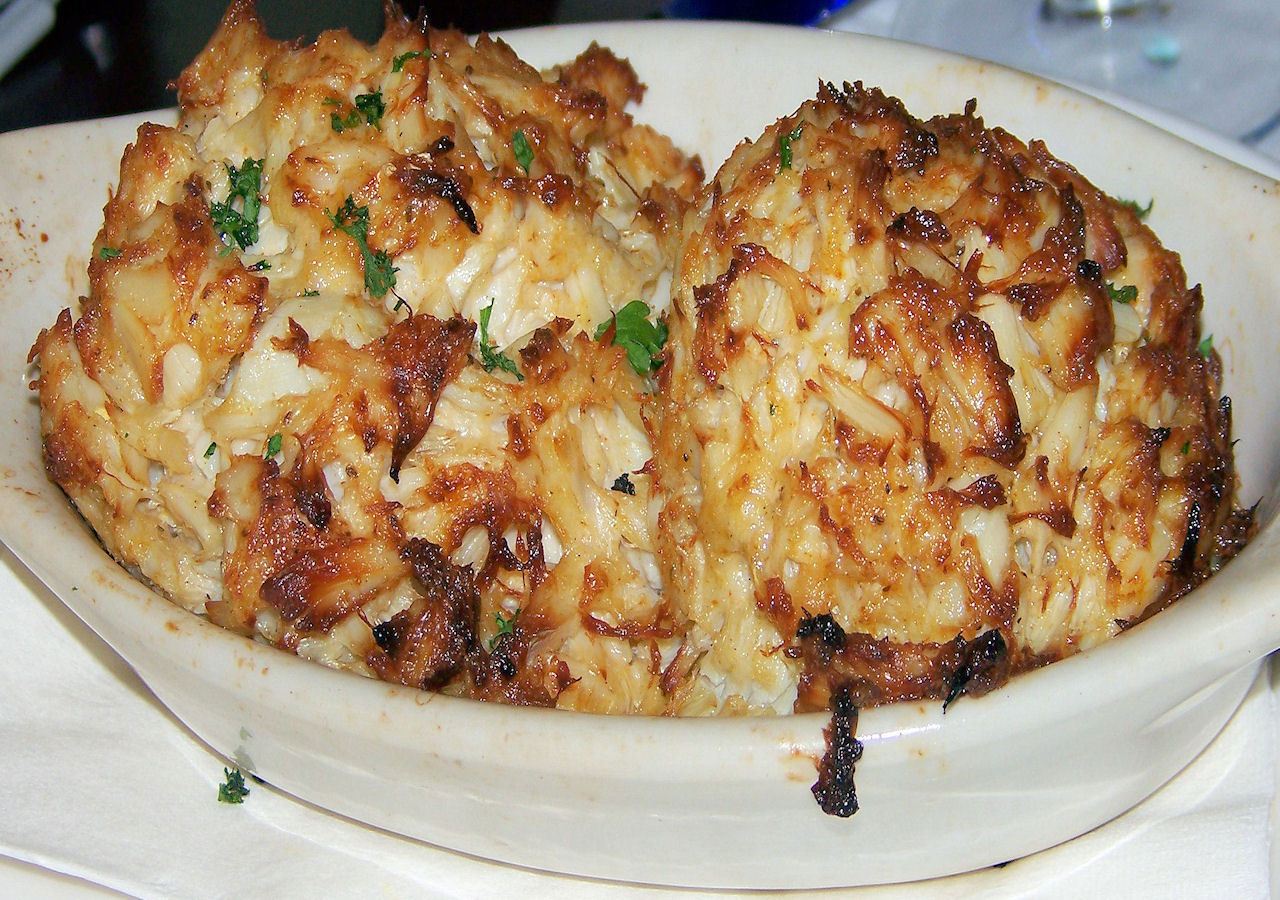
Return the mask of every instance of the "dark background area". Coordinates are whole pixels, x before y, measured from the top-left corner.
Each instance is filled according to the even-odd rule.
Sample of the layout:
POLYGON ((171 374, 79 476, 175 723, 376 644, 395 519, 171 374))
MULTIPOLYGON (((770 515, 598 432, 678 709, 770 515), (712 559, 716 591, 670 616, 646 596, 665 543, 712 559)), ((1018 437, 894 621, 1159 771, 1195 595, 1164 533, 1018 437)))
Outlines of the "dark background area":
MULTIPOLYGON (((227 0, 61 0, 54 29, 0 81, 0 132, 38 125, 136 112, 175 105, 175 94, 166 87, 205 44, 225 11, 227 0)), ((660 15, 664 0, 476 0, 399 0, 411 16, 424 8, 434 26, 454 25, 471 33, 567 22, 637 19, 660 15)), ((381 0, 258 0, 258 10, 273 37, 314 36, 325 28, 346 27, 365 41, 375 40, 383 28, 381 0)))

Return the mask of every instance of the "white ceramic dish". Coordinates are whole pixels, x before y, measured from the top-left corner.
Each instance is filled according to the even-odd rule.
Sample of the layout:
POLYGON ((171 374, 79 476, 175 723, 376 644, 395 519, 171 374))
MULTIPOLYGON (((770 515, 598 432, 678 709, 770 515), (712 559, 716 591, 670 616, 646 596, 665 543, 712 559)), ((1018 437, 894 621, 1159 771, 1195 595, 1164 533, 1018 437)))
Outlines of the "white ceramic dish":
MULTIPOLYGON (((1207 325, 1223 355, 1235 411, 1243 500, 1262 498, 1259 536, 1222 574, 1166 612, 1091 652, 1022 676, 996 694, 958 701, 943 718, 938 704, 905 704, 863 712, 858 730, 866 751, 856 773, 862 810, 848 821, 823 816, 810 796, 826 717, 811 715, 765 720, 618 719, 492 706, 427 694, 333 672, 223 631, 151 594, 107 558, 41 468, 36 412, 22 364, 31 341, 83 287, 86 255, 123 148, 139 117, 52 127, 0 137, 0 307, 6 320, 0 350, 11 374, 0 391, 0 537, 56 594, 124 657, 165 704, 213 748, 288 792, 351 817, 453 849, 536 868, 639 882, 732 887, 811 887, 907 880, 958 872, 1015 858, 1076 836, 1137 804, 1194 758, 1231 716, 1266 654, 1280 643, 1280 535, 1274 499, 1280 474, 1280 315, 1280 185, 1080 94, 1011 71, 881 39, 742 25, 633 24, 536 30, 509 35, 518 52, 539 65, 570 58, 595 39, 628 56, 651 89, 639 115, 699 152, 712 172, 735 143, 811 96, 819 77, 881 84, 920 116, 957 109, 978 96, 980 113, 1025 138, 1040 137, 1109 192, 1156 203, 1151 224, 1205 287, 1207 325)), ((1187 129, 1198 142, 1214 144, 1208 133, 1187 129)))

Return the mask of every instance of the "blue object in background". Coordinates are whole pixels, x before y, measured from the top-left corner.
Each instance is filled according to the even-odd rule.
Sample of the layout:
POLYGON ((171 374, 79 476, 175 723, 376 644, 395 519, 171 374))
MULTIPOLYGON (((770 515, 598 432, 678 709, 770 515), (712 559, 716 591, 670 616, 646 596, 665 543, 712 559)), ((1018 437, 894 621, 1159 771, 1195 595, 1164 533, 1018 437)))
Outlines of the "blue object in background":
POLYGON ((695 19, 737 20, 803 25, 815 25, 848 4, 849 0, 770 0, 677 0, 673 0, 662 9, 668 18, 695 19))

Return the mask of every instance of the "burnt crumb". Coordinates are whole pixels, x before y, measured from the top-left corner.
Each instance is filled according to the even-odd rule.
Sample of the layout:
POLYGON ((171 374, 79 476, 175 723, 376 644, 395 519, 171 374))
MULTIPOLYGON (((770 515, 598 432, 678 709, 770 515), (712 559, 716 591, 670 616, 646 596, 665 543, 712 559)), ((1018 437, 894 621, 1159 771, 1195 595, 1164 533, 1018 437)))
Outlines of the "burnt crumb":
POLYGON ((829 612, 816 616, 805 615, 798 624, 796 632, 797 639, 802 640, 811 636, 816 636, 827 647, 837 652, 844 648, 846 635, 842 628, 829 612))
POLYGON ((825 671, 831 667, 833 660, 845 649, 847 636, 843 629, 831 614, 826 613, 814 616, 805 611, 796 627, 796 640, 801 643, 801 654, 806 653, 812 658, 812 662, 825 671))
POLYGON ((936 245, 943 244, 952 238, 946 226, 936 213, 931 210, 921 210, 914 206, 907 211, 897 216, 888 227, 887 232, 890 236, 904 238, 936 245))
POLYGON ((965 503, 979 506, 984 509, 991 510, 1003 505, 1007 502, 1003 487, 995 475, 987 475, 974 480, 968 487, 952 492, 965 503))
POLYGON ((385 621, 372 626, 373 637, 379 648, 389 655, 395 655, 399 640, 399 630, 393 622, 385 621))
POLYGON ((942 704, 944 713, 950 704, 961 695, 966 693, 971 683, 990 672, 1004 659, 1007 649, 1006 643, 999 629, 991 629, 969 642, 965 642, 960 637, 961 662, 952 678, 947 696, 942 704))
POLYGON ((1173 571, 1183 574, 1190 574, 1194 567, 1203 525, 1203 515, 1200 502, 1197 500, 1192 502, 1188 515, 1187 529, 1181 550, 1173 566, 1173 571))
POLYGON ((1102 267, 1097 261, 1086 258, 1081 260, 1077 265, 1077 273, 1080 278, 1086 281, 1093 282, 1097 282, 1101 280, 1102 274, 1102 267))
POLYGON ((404 177, 415 191, 433 193, 450 204, 459 220, 474 234, 478 234, 480 229, 474 212, 466 200, 462 187, 454 178, 428 170, 415 168, 409 171, 404 177))
POLYGON ((1256 512, 1261 499, 1249 507, 1233 510, 1215 536, 1213 555, 1223 563, 1235 557, 1253 536, 1256 530, 1256 512))
POLYGON ((493 654, 493 659, 499 674, 505 679, 510 679, 515 677, 518 672, 518 668, 516 664, 506 652, 506 648, 500 646, 497 651, 493 654))
POLYGON ((1053 302, 1057 295, 1057 291, 1044 285, 1032 283, 1022 283, 1011 286, 1006 292, 1009 301, 1019 307, 1023 317, 1032 322, 1038 321, 1053 302))
POLYGON ((324 529, 331 519, 331 505, 329 501, 320 491, 304 490, 298 492, 297 498, 299 509, 308 521, 317 529, 324 529))
POLYGON ((854 781, 854 771, 863 754, 863 746, 855 737, 859 710, 853 703, 847 689, 842 689, 831 698, 832 719, 824 731, 827 749, 819 766, 818 780, 811 787, 812 794, 824 813, 843 818, 851 817, 859 808, 854 781))
POLYGON ((439 689, 463 666, 477 646, 476 636, 479 596, 471 567, 458 567, 450 562, 440 546, 424 539, 412 538, 401 548, 401 557, 409 564, 418 596, 412 605, 373 629, 378 650, 369 652, 368 661, 372 669, 383 679, 426 689, 439 689))
POLYGON ((635 495, 635 488, 627 473, 622 473, 612 484, 611 490, 633 496, 635 495))

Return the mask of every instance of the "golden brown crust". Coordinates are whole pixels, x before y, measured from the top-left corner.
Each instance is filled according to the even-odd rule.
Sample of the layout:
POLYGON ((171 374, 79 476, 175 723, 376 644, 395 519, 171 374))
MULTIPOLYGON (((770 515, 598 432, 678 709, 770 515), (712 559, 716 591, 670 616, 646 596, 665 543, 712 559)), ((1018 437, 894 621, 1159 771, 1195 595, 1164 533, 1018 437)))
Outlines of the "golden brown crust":
POLYGON ((236 0, 207 48, 179 78, 180 126, 144 125, 127 151, 89 265, 89 293, 36 339, 45 465, 119 561, 177 601, 218 623, 330 665, 408 685, 482 699, 606 712, 707 714, 857 706, 989 690, 1014 672, 1087 647, 1174 600, 1240 547, 1251 529, 1248 511, 1235 510, 1229 415, 1216 354, 1198 352, 1201 295, 1137 217, 1050 154, 966 113, 919 122, 895 99, 857 85, 821 85, 817 98, 738 149, 704 190, 701 166, 625 111, 645 90, 630 64, 594 44, 568 65, 540 74, 499 39, 429 29, 386 3, 386 32, 374 46, 328 31, 311 44, 269 40, 248 0, 236 0), (636 298, 664 308, 656 289, 679 255, 669 341, 652 372, 629 354, 619 312, 636 298), (235 216, 261 204, 251 230, 235 236, 235 216))
POLYGON ((859 706, 988 689, 1013 672, 1087 648, 1180 593, 1214 567, 1215 535, 1239 530, 1215 353, 1198 353, 1200 290, 1187 287, 1177 256, 1163 249, 1130 210, 1106 196, 1043 147, 985 127, 972 112, 920 122, 875 88, 822 86, 818 97, 735 151, 687 218, 673 311, 656 466, 663 498, 659 545, 672 613, 689 620, 693 687, 709 707, 821 708, 838 692, 859 706))
POLYGON ((631 66, 595 45, 563 69, 539 74, 499 39, 429 29, 387 2, 384 36, 369 46, 341 31, 323 33, 314 43, 271 41, 248 0, 236 0, 207 47, 178 78, 180 126, 144 125, 126 153, 89 266, 90 292, 36 341, 46 465, 118 560, 177 601, 219 623, 328 664, 404 683, 483 698, 616 712, 665 712, 659 662, 679 649, 660 602, 649 517, 647 386, 620 349, 592 337, 628 301, 649 298, 671 263, 680 220, 702 178, 698 164, 622 109, 644 93, 631 66), (624 475, 634 480, 630 494, 610 489, 624 475), (249 230, 232 233, 260 205, 249 230))

